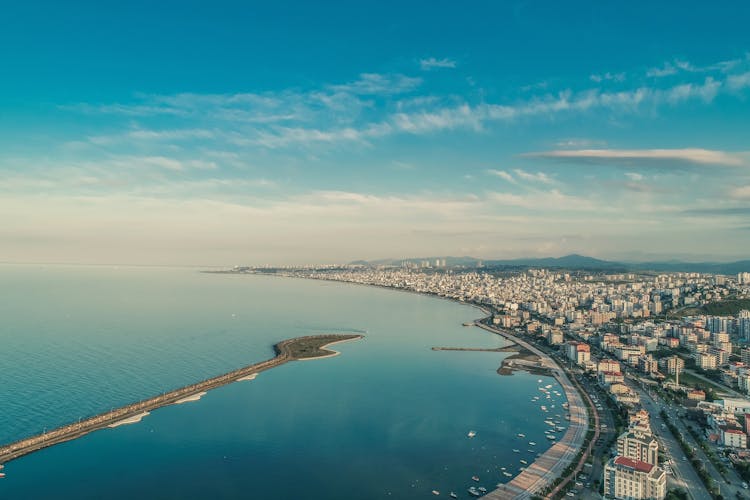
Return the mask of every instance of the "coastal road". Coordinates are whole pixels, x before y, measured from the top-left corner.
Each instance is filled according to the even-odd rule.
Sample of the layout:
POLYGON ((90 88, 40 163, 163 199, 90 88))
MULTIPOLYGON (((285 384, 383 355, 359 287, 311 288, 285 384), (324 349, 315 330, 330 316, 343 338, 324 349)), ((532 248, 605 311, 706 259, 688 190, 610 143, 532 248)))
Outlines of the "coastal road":
POLYGON ((500 335, 535 354, 539 357, 541 367, 548 369, 562 387, 566 395, 570 417, 567 431, 561 440, 556 443, 536 460, 524 471, 505 484, 482 497, 493 500, 520 500, 529 499, 556 479, 575 458, 584 441, 588 429, 589 421, 584 402, 580 394, 566 374, 552 358, 537 348, 507 332, 495 329, 476 321, 477 326, 493 333, 500 335))

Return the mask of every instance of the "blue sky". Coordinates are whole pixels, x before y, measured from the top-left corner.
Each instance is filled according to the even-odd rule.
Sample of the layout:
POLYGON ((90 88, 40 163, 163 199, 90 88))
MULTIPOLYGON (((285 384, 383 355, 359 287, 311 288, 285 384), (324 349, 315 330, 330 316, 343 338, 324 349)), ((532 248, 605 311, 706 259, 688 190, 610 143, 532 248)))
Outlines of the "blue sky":
POLYGON ((452 255, 504 258, 577 252, 612 259, 680 258, 689 260, 746 258, 750 236, 750 4, 743 2, 702 3, 594 2, 324 2, 179 2, 94 2, 26 2, 4 7, 0 28, 0 261, 224 265, 277 263, 342 262, 362 258, 452 255))

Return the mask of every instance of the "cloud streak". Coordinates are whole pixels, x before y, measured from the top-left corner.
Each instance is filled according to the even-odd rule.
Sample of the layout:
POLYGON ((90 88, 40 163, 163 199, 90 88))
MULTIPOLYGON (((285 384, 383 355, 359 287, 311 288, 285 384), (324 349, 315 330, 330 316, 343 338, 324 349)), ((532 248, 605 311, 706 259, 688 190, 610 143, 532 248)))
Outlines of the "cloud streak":
POLYGON ((433 57, 428 58, 420 60, 420 68, 423 70, 429 70, 439 68, 451 68, 451 69, 456 67, 456 61, 446 58, 441 59, 437 59, 433 57))
POLYGON ((529 153, 522 155, 528 157, 598 162, 616 162, 636 164, 642 164, 648 162, 661 162, 670 161, 684 162, 697 165, 711 165, 733 167, 739 167, 748 165, 747 153, 732 153, 723 151, 693 148, 686 148, 682 149, 635 149, 631 150, 621 149, 594 149, 572 150, 557 150, 545 152, 529 153))

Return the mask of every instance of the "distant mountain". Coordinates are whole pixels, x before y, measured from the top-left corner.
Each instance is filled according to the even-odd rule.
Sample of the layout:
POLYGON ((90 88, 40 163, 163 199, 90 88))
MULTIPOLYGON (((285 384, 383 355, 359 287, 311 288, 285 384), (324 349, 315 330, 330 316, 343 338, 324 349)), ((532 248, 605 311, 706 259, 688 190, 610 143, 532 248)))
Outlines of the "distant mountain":
POLYGON ((485 261, 485 266, 513 266, 544 267, 574 269, 623 269, 626 267, 623 263, 612 262, 576 254, 572 254, 561 257, 535 258, 523 259, 501 260, 491 260, 485 261))
POLYGON ((742 272, 750 272, 750 260, 723 263, 713 262, 702 262, 696 263, 677 261, 625 262, 609 261, 576 254, 572 254, 560 257, 503 259, 479 259, 467 256, 459 257, 433 257, 398 259, 383 259, 375 261, 356 261, 351 264, 382 266, 387 265, 398 266, 405 262, 418 265, 425 260, 433 263, 439 259, 445 259, 447 267, 476 267, 481 262, 484 267, 514 267, 518 268, 535 267, 540 267, 576 270, 597 270, 615 272, 642 271, 669 272, 691 272, 732 275, 742 272))

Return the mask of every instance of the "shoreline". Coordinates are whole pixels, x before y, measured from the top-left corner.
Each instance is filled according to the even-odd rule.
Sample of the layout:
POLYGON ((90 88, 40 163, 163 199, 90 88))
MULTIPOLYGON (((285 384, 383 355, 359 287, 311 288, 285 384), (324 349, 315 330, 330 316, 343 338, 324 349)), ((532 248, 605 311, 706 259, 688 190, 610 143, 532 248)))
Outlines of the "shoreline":
POLYGON ((555 361, 548 355, 507 331, 482 323, 492 313, 485 307, 432 293, 411 290, 383 285, 279 274, 261 273, 223 273, 219 272, 215 274, 244 274, 315 280, 380 288, 392 291, 401 291, 445 300, 458 304, 474 307, 484 313, 485 317, 473 320, 474 326, 500 336, 511 344, 501 349, 508 351, 518 351, 516 355, 512 355, 504 359, 498 371, 499 375, 509 375, 515 370, 522 370, 537 374, 554 378, 564 391, 569 407, 570 421, 564 436, 533 461, 525 470, 515 475, 508 482, 484 495, 484 498, 495 500, 519 500, 532 498, 545 488, 553 483, 574 460, 576 455, 582 448, 590 423, 587 408, 583 401, 583 396, 573 384, 568 376, 566 369, 555 361), (537 357, 536 367, 516 366, 516 362, 528 354, 537 357))
MULTIPOLYGON (((340 352, 335 350, 329 349, 330 346, 343 343, 349 342, 353 340, 360 340, 356 338, 348 338, 346 339, 336 340, 327 344, 320 346, 320 351, 329 351, 329 353, 321 355, 314 357, 310 357, 297 360, 300 361, 305 361, 321 359, 329 358, 337 356, 341 354, 340 352)), ((245 380, 249 380, 246 377, 245 380)))
POLYGON ((52 430, 0 446, 0 464, 4 464, 15 459, 45 448, 81 437, 97 430, 116 427, 130 423, 136 423, 152 411, 165 406, 198 400, 208 391, 249 377, 292 361, 312 359, 321 359, 329 356, 332 352, 324 347, 343 341, 359 340, 365 336, 359 334, 329 334, 298 337, 281 341, 273 346, 275 354, 273 358, 250 365, 192 384, 167 392, 161 395, 117 408, 52 430))

